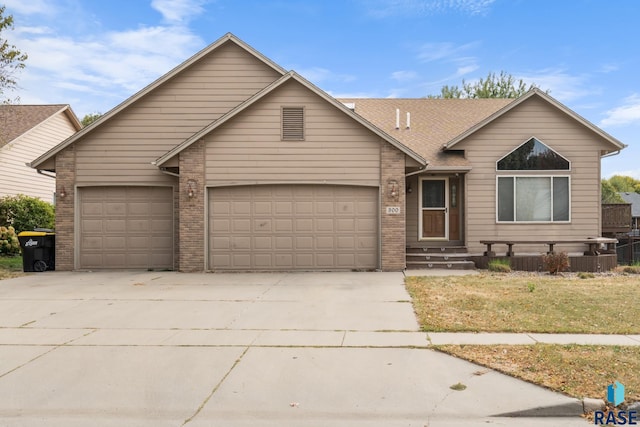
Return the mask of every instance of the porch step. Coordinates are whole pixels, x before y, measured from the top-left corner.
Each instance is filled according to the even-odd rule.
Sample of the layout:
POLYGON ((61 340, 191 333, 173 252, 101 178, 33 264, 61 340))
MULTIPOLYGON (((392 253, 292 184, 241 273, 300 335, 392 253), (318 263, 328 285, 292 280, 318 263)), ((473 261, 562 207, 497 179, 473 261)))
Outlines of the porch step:
POLYGON ((449 253, 447 254, 456 253, 467 254, 468 252, 466 246, 434 246, 432 247, 407 247, 406 250, 407 254, 424 254, 449 253))
POLYGON ((475 264, 471 259, 466 247, 462 246, 444 246, 440 247, 406 248, 406 269, 454 269, 458 270, 475 268, 475 264))
POLYGON ((466 261, 432 261, 434 262, 426 261, 407 261, 407 269, 443 269, 462 270, 466 270, 475 269, 475 265, 473 261, 464 260, 466 261))

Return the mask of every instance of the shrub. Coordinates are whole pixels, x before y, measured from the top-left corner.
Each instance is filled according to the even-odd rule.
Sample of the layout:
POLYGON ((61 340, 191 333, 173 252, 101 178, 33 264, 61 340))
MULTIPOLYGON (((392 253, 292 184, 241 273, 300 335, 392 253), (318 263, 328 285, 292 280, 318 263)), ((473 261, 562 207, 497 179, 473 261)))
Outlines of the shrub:
POLYGON ((624 266, 622 269, 623 272, 629 274, 640 274, 640 266, 636 265, 632 265, 628 266, 624 266))
POLYGON ((511 272, 511 268, 509 260, 501 259, 494 259, 488 262, 488 270, 494 272, 500 272, 507 273, 511 272))
POLYGON ((564 252, 558 252, 560 253, 555 253, 543 255, 543 265, 546 271, 553 275, 557 274, 565 270, 570 266, 569 261, 568 254, 564 252))
POLYGON ((577 276, 578 278, 582 279, 586 279, 595 278, 595 276, 593 273, 587 272, 579 272, 577 276))
POLYGON ((14 228, 10 226, 5 228, 3 225, 0 229, 0 255, 15 255, 20 253, 20 247, 16 232, 14 228))
POLYGON ((25 231, 30 231, 36 228, 55 228, 55 211, 53 205, 36 198, 23 195, 7 196, 0 199, 0 226, 8 227, 11 226, 18 232, 25 231))

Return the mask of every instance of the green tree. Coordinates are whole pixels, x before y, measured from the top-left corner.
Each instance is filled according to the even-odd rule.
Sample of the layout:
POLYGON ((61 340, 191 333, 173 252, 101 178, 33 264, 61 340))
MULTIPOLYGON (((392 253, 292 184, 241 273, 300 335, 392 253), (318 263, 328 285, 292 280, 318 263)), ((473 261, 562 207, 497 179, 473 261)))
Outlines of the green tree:
MULTIPOLYGON (((14 28, 13 19, 12 15, 5 16, 5 6, 0 6, 0 97, 3 97, 4 91, 16 88, 16 73, 25 67, 25 61, 29 58, 27 54, 22 52, 14 45, 10 43, 3 33, 14 28)), ((4 100, 3 103, 9 103, 11 100, 4 100)))
POLYGON ((628 176, 618 175, 613 175, 608 181, 613 187, 617 192, 640 192, 640 181, 628 176))
POLYGON ((608 204, 619 203, 626 203, 619 194, 615 187, 607 180, 603 179, 601 182, 601 199, 602 203, 608 204))
POLYGON ((81 124, 85 127, 89 125, 94 122, 102 116, 102 113, 87 113, 81 120, 81 124))
POLYGON ((527 85, 522 79, 518 79, 502 70, 499 75, 490 72, 486 78, 482 78, 478 81, 473 83, 469 83, 464 80, 462 82, 462 88, 447 85, 443 86, 439 95, 429 95, 428 98, 440 98, 444 99, 461 98, 467 98, 471 99, 480 98, 516 98, 522 96, 528 91, 538 86, 534 84, 527 85))

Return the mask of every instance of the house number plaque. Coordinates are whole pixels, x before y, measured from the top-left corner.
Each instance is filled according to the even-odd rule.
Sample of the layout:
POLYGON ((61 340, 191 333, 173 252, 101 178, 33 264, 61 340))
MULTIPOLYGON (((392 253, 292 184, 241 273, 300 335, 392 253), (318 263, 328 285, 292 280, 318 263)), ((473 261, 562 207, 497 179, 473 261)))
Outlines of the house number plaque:
POLYGON ((401 207, 389 206, 387 207, 386 208, 386 213, 390 215, 397 215, 401 213, 401 207))

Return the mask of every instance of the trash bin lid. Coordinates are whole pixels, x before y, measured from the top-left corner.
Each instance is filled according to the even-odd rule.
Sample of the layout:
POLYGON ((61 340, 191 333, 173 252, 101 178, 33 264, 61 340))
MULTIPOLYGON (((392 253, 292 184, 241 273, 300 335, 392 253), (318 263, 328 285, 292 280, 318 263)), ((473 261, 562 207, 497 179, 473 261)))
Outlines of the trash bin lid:
POLYGON ((51 233, 40 231, 23 231, 18 234, 18 237, 25 236, 41 236, 52 235, 56 233, 51 233))

